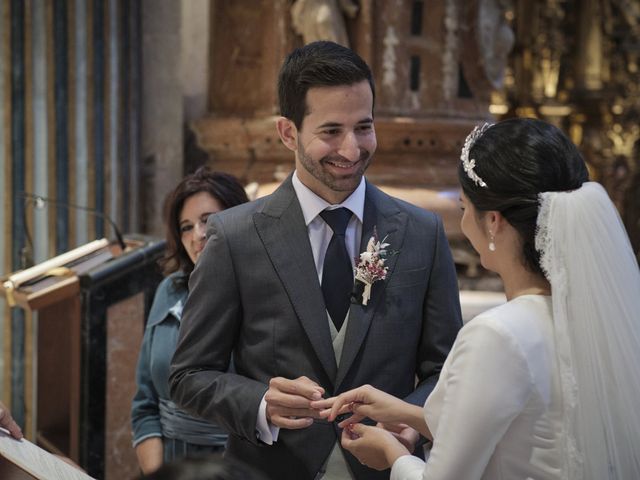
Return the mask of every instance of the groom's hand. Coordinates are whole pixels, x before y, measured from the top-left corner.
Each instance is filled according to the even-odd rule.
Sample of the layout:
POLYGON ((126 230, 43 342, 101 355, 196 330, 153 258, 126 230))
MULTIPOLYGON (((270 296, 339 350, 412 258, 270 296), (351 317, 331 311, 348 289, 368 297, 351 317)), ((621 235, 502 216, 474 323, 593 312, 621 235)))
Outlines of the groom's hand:
POLYGON ((405 424, 390 424, 378 423, 376 426, 384 429, 392 433, 395 438, 411 453, 413 453, 420 438, 420 434, 413 428, 405 424))
POLYGON ((266 411, 267 420, 277 427, 289 429, 301 429, 310 426, 315 418, 320 418, 318 410, 312 409, 309 402, 321 399, 325 390, 307 377, 303 376, 293 380, 277 377, 272 378, 269 383, 269 388, 265 396, 265 400, 267 404, 266 411))

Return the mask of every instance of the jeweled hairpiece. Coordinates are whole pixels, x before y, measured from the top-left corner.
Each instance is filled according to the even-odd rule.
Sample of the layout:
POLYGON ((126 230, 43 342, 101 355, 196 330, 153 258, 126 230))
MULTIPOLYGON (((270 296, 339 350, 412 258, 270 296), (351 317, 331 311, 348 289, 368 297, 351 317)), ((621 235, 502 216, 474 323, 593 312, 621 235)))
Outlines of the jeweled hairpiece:
POLYGON ((469 154, 470 150, 476 141, 482 136, 485 131, 494 124, 484 123, 485 124, 476 126, 472 132, 467 136, 462 150, 460 159, 461 159, 464 170, 468 176, 476 185, 487 188, 487 184, 478 176, 474 170, 475 166, 475 159, 469 159, 469 154))

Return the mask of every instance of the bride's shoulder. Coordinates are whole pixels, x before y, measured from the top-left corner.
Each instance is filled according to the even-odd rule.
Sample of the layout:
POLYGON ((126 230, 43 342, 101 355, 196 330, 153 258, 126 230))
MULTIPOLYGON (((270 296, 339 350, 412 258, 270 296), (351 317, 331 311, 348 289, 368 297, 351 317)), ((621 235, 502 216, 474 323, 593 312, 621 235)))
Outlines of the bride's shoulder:
POLYGON ((546 317, 550 316, 551 300, 551 296, 533 295, 523 295, 496 306, 481 313, 468 322, 468 324, 478 323, 509 322, 517 318, 533 318, 546 317))
POLYGON ((550 297, 528 295, 513 299, 503 304, 490 309, 478 315, 468 322, 462 330, 470 331, 481 329, 492 329, 503 335, 519 337, 524 334, 530 334, 532 330, 537 330, 551 321, 551 308, 550 297))

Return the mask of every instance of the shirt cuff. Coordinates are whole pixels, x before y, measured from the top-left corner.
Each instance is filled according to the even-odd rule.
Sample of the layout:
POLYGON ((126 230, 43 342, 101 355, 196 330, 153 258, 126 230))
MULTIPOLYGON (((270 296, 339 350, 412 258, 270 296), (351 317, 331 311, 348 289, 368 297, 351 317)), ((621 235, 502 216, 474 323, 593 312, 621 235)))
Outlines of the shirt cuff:
POLYGON ((256 429, 257 438, 266 444, 272 445, 278 438, 280 428, 276 426, 269 424, 266 414, 266 408, 267 404, 265 398, 266 394, 262 397, 257 416, 256 429))

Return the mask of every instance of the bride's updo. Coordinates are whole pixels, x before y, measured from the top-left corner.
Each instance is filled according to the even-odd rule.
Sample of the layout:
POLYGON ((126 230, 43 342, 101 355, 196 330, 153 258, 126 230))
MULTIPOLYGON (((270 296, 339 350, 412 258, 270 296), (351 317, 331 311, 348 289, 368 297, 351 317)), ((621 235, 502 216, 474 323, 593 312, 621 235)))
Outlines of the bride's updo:
POLYGON ((542 274, 539 262, 539 255, 535 248, 536 221, 539 207, 538 193, 552 191, 564 191, 577 189, 588 180, 588 173, 584 160, 576 147, 561 130, 548 123, 536 119, 518 118, 503 121, 489 127, 475 140, 468 153, 468 160, 474 160, 473 171, 478 178, 474 180, 465 170, 462 161, 459 165, 458 175, 461 186, 466 196, 480 213, 487 211, 499 211, 521 236, 524 264, 531 271, 542 274))

